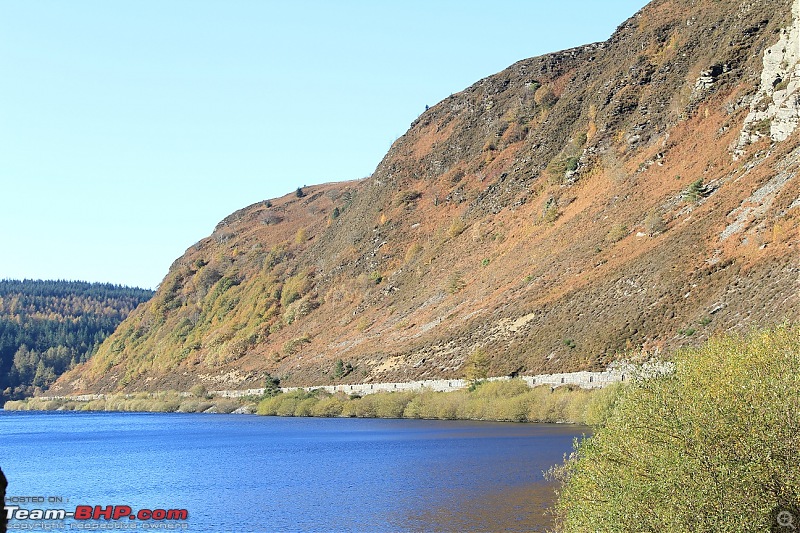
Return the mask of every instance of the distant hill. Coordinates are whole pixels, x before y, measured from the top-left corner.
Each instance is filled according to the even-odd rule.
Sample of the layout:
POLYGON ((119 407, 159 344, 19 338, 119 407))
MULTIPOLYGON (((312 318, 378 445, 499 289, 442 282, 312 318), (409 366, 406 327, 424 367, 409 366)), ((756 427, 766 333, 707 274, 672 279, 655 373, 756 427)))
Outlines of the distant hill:
POLYGON ((109 334, 139 305, 152 297, 153 291, 116 285, 70 281, 14 280, 0 280, 0 388, 3 400, 23 398, 48 387, 65 371, 89 359, 109 334))
POLYGON ((261 386, 268 373, 287 386, 463 377, 472 354, 483 354, 492 375, 601 369, 629 350, 665 351, 700 343, 715 333, 800 319, 800 90, 800 2, 789 0, 655 0, 622 24, 608 41, 523 60, 450 96, 423 113, 391 148, 371 177, 358 181, 313 186, 241 209, 221 221, 211 235, 189 248, 171 267, 153 299, 130 314, 90 361, 66 373, 50 390, 55 393, 173 388, 183 391, 200 382, 210 389, 261 386))

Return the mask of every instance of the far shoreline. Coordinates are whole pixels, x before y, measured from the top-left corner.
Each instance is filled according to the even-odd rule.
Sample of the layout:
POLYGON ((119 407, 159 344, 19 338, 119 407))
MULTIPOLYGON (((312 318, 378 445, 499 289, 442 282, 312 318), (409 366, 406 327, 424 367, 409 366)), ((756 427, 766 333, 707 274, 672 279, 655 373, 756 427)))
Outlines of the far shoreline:
POLYGON ((332 418, 351 418, 448 420, 532 423, 570 424, 591 426, 602 420, 621 384, 613 384, 602 388, 584 389, 574 384, 529 386, 522 378, 498 380, 480 380, 463 389, 444 392, 427 389, 376 392, 362 396, 357 394, 349 395, 341 391, 333 393, 323 389, 294 389, 289 392, 275 391, 259 396, 226 397, 200 390, 188 394, 174 391, 146 392, 77 399, 67 397, 55 398, 39 397, 5 402, 4 411, 42 411, 188 413, 219 414, 256 414, 262 416, 332 418))

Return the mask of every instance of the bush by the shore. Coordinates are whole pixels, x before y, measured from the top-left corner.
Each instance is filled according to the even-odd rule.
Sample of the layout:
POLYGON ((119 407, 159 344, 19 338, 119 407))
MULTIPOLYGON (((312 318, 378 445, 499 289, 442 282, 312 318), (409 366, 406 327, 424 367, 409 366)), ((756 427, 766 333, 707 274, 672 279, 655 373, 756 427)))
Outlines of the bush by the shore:
POLYGON ((263 399, 258 406, 257 413, 262 415, 293 416, 336 416, 374 418, 459 419, 523 422, 558 422, 592 424, 602 420, 618 388, 614 386, 600 390, 588 390, 567 386, 553 388, 546 386, 531 388, 521 379, 505 381, 479 382, 468 389, 449 392, 436 392, 428 390, 405 392, 382 392, 362 396, 349 397, 341 393, 332 394, 319 390, 309 392, 300 390, 263 399))
POLYGON ((320 389, 310 391, 298 390, 257 399, 252 398, 230 399, 210 396, 204 393, 183 394, 173 391, 149 393, 143 392, 130 395, 112 394, 99 399, 88 400, 37 398, 7 402, 4 408, 8 410, 35 410, 173 412, 196 412, 231 413, 238 409, 263 415, 277 416, 448 419, 595 424, 604 417, 618 389, 616 385, 600 390, 586 390, 571 386, 556 387, 542 386, 531 388, 521 379, 507 381, 477 382, 468 389, 449 392, 436 392, 429 390, 402 392, 381 392, 363 396, 348 396, 343 393, 332 394, 320 389))
POLYGON ((577 444, 576 452, 556 474, 564 483, 556 510, 560 532, 599 531, 780 531, 780 512, 786 524, 800 517, 800 328, 785 326, 740 337, 730 336, 713 339, 701 347, 676 353, 674 375, 642 380, 622 388, 610 415, 593 436, 577 444))
POLYGON ((112 394, 106 395, 102 398, 83 401, 66 398, 43 398, 36 397, 23 400, 5 402, 5 410, 32 411, 106 411, 129 412, 172 412, 195 413, 209 412, 222 413, 230 413, 244 405, 243 400, 236 400, 227 398, 211 397, 204 395, 187 395, 174 391, 165 391, 161 392, 143 392, 132 394, 112 394))

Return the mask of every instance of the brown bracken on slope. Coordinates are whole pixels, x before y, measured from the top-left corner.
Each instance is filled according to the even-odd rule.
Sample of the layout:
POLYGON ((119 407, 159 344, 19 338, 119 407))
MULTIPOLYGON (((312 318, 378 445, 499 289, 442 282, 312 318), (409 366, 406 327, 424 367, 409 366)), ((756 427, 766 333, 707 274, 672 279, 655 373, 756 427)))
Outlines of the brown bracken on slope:
POLYGON ((367 180, 312 186, 278 199, 256 203, 229 216, 173 264, 154 298, 127 318, 90 361, 62 377, 49 393, 182 388, 201 382, 210 389, 259 387, 268 373, 287 386, 463 377, 465 360, 479 348, 490 356, 490 375, 600 369, 630 350, 662 351, 699 342, 718 332, 797 319, 800 306, 800 153, 796 123, 798 41, 791 0, 656 0, 623 24, 608 41, 522 61, 442 101, 419 117, 367 180))

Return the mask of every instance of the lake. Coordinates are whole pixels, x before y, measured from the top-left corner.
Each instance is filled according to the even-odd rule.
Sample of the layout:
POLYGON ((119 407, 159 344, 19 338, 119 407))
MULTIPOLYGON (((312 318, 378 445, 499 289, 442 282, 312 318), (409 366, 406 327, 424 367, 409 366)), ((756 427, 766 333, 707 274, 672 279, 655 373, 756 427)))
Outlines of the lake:
POLYGON ((9 480, 6 506, 30 509, 75 511, 81 505, 78 515, 119 512, 118 521, 95 514, 87 520, 37 520, 35 515, 11 521, 10 528, 25 528, 39 522, 53 530, 180 530, 201 532, 336 531, 537 531, 551 524, 543 512, 552 502, 552 487, 543 482, 542 471, 559 462, 572 448, 573 439, 590 430, 581 426, 452 421, 298 418, 283 418, 240 415, 41 412, 0 412, 0 464, 9 480), (156 511, 176 511, 165 518, 156 511), (189 518, 181 520, 180 510, 186 510, 189 518), (139 510, 153 512, 136 517, 139 510))

